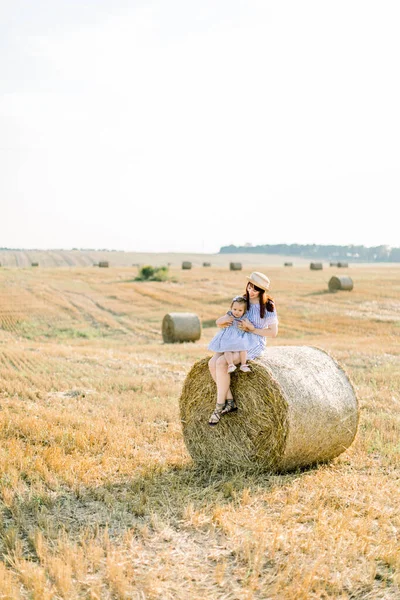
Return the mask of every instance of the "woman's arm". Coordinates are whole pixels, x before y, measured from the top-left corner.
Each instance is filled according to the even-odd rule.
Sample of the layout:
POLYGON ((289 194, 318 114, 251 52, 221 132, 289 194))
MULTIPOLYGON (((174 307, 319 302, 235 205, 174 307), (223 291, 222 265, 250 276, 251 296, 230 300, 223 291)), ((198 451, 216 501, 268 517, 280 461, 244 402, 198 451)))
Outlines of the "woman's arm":
POLYGON ((256 328, 251 332, 264 337, 269 337, 274 338, 277 336, 278 332, 278 323, 274 323, 262 329, 256 329, 256 328))
POLYGON ((267 337, 276 338, 278 331, 278 324, 274 323, 261 329, 256 329, 254 325, 247 319, 245 319, 239 324, 239 328, 245 331, 250 332, 263 337, 267 337))

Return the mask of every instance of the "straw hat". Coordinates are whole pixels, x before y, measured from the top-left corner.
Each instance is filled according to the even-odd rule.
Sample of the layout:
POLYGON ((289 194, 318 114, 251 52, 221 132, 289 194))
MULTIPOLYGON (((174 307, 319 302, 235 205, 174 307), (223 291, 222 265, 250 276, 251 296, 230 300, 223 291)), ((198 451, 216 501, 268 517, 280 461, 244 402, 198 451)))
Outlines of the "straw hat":
POLYGON ((260 288, 265 291, 268 291, 270 286, 270 281, 268 277, 262 273, 260 272, 252 272, 250 276, 247 276, 248 282, 249 282, 260 288))

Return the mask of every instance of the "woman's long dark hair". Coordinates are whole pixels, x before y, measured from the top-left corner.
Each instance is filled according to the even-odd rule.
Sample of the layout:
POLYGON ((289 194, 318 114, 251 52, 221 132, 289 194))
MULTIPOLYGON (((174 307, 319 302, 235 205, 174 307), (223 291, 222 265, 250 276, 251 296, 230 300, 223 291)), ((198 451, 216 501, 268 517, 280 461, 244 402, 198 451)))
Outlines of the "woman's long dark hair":
MULTIPOLYGON (((255 291, 260 292, 259 297, 260 313, 260 317, 264 319, 265 311, 274 312, 275 308, 274 300, 261 288, 257 287, 253 283, 255 291)), ((250 302, 249 293, 246 285, 246 292, 245 294, 247 306, 248 311, 250 307, 250 302)))

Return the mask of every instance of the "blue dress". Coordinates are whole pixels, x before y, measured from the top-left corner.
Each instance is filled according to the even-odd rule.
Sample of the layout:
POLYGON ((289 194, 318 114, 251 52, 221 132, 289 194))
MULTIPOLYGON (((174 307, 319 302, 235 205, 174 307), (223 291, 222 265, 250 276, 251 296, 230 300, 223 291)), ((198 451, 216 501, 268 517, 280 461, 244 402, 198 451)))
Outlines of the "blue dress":
MULTIPOLYGON (((240 351, 247 351, 255 345, 256 341, 254 338, 258 338, 258 336, 249 332, 242 331, 238 326, 240 322, 247 318, 248 313, 244 313, 246 314, 239 318, 234 317, 234 320, 231 326, 220 329, 211 341, 208 347, 208 349, 215 352, 240 351)), ((232 312, 228 311, 228 316, 233 316, 232 312)))
MULTIPOLYGON (((276 311, 270 312, 266 311, 263 319, 261 319, 260 312, 260 308, 258 303, 250 305, 249 309, 241 319, 235 319, 232 326, 220 330, 211 341, 208 347, 211 351, 218 352, 247 350, 247 357, 249 361, 259 357, 266 347, 266 338, 259 335, 247 332, 243 332, 236 327, 241 320, 246 318, 258 329, 263 329, 270 325, 279 323, 276 311), (237 343, 238 339, 237 333, 247 336, 244 340, 245 345, 250 344, 249 347, 245 347, 241 348, 237 346, 233 348, 224 347, 230 345, 231 340, 237 343), (219 339, 225 340, 225 334, 228 340, 228 344, 223 341, 219 344, 219 339)), ((228 314, 231 314, 229 310, 228 314)))
MULTIPOLYGON (((263 329, 273 324, 278 324, 278 319, 276 311, 270 312, 266 311, 263 320, 260 315, 260 308, 258 303, 250 304, 250 307, 246 314, 247 317, 252 324, 258 329, 263 329)), ((252 360, 260 355, 265 350, 267 341, 265 337, 254 334, 253 335, 256 339, 256 343, 248 352, 248 360, 252 360)))

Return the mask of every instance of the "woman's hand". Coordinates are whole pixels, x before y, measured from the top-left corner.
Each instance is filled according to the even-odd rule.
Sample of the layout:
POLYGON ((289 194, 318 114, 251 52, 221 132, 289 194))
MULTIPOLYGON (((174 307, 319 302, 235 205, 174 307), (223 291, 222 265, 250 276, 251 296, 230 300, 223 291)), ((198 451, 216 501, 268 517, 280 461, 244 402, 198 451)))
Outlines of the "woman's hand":
POLYGON ((217 326, 220 327, 225 328, 231 326, 234 320, 234 317, 230 315, 226 314, 218 319, 216 321, 217 326))
POLYGON ((241 330, 248 332, 252 332, 256 329, 254 325, 247 319, 245 319, 239 323, 238 326, 241 330))

